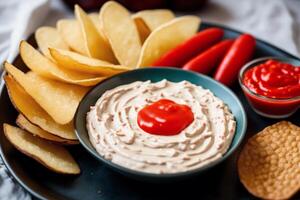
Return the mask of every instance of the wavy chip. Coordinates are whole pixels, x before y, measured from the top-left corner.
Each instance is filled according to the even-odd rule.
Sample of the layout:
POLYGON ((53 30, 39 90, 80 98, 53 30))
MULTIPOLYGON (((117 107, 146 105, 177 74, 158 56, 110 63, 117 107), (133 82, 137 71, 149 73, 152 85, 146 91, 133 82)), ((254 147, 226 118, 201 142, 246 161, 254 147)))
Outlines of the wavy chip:
POLYGON ((104 38, 99 33, 93 22, 87 14, 77 5, 75 5, 75 14, 78 21, 80 25, 82 33, 84 40, 85 47, 89 57, 96 58, 107 61, 112 63, 116 63, 116 60, 110 46, 104 38))
POLYGON ((103 5, 100 11, 100 18, 103 32, 110 44, 116 57, 121 65, 135 67, 137 63, 140 54, 141 48, 141 44, 138 32, 134 22, 132 19, 128 10, 118 3, 113 1, 109 1, 103 5))
POLYGON ((238 159, 238 171, 240 179, 249 192, 258 197, 265 199, 288 199, 300 189, 300 150, 299 146, 300 142, 300 127, 286 121, 282 121, 266 128, 264 130, 250 138, 244 147, 238 159))
POLYGON ((57 80, 78 85, 87 86, 91 86, 95 85, 106 78, 107 77, 100 77, 95 75, 87 74, 76 72, 58 67, 57 65, 45 57, 41 54, 29 44, 25 41, 22 41, 20 45, 20 54, 24 62, 27 66, 29 68, 33 71, 45 77, 46 77, 57 80))
POLYGON ((25 74, 12 65, 6 62, 4 65, 6 70, 24 89, 54 120, 60 124, 66 124, 72 121, 80 101, 85 94, 89 88, 68 84, 44 78, 33 72, 25 74))
POLYGON ((200 18, 195 16, 186 16, 182 17, 178 17, 162 25, 153 31, 146 40, 143 45, 137 67, 142 67, 149 66, 168 51, 189 38, 194 35, 197 31, 199 27, 200 22, 200 18))
POLYGON ((29 133, 19 128, 12 126, 8 124, 3 125, 5 137, 20 151, 26 155, 34 159, 49 169, 55 172, 65 174, 80 174, 80 169, 78 165, 69 152, 63 147, 49 142, 40 138, 36 137, 29 133))
POLYGON ((48 48, 50 47, 55 48, 67 50, 69 50, 69 48, 67 44, 64 41, 62 37, 59 33, 56 28, 44 26, 37 29, 35 33, 35 38, 39 48, 41 51, 47 58, 52 59, 48 48))
POLYGON ((56 27, 60 34, 64 40, 68 45, 71 49, 83 55, 88 55, 88 53, 86 50, 83 34, 82 34, 80 25, 78 21, 74 19, 62 19, 57 22, 56 27))
POLYGON ((73 140, 77 140, 72 123, 70 123, 63 125, 57 123, 48 115, 46 111, 41 108, 39 104, 37 104, 35 100, 27 93, 25 91, 11 76, 5 76, 4 78, 10 99, 15 108, 23 115, 33 124, 50 133, 64 139, 73 140))
POLYGON ((77 144, 80 143, 76 140, 71 140, 62 138, 55 135, 42 129, 39 127, 33 124, 28 120, 21 114, 19 114, 16 120, 16 124, 21 128, 27 131, 35 136, 37 136, 43 139, 53 142, 63 144, 77 144))
POLYGON ((118 65, 114 65, 104 61, 83 56, 74 52, 62 50, 58 49, 50 48, 50 51, 51 55, 61 68, 62 67, 72 70, 85 73, 97 74, 103 76, 109 76, 117 74, 121 72, 127 71, 131 69, 131 68, 118 65))

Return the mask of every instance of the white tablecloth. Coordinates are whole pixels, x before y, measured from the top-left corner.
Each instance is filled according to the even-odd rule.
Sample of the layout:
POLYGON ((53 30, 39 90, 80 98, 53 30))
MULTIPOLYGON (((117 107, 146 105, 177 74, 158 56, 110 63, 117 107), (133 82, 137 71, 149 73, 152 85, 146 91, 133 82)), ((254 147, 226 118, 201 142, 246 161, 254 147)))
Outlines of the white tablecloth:
MULTIPOLYGON (((196 13, 191 13, 201 16, 203 20, 227 25, 235 29, 250 33, 257 37, 275 45, 297 56, 300 56, 300 1, 296 0, 211 0, 208 4, 206 8, 196 13)), ((54 25, 57 20, 64 17, 68 17, 72 16, 72 12, 65 7, 59 0, 0 0, 0 64, 5 60, 12 61, 18 52, 19 41, 28 37, 38 26, 45 25, 54 25)), ((0 164, 0 199, 18 200, 19 199, 30 199, 30 195, 25 192, 7 175, 5 167, 0 164)))

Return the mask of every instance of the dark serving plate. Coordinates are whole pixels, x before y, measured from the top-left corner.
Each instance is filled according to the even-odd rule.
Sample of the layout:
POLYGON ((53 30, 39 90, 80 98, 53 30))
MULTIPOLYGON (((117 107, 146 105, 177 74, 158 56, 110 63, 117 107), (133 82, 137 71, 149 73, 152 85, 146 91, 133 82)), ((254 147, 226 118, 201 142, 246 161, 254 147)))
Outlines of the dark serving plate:
MULTIPOLYGON (((4 83, 1 80, 0 87, 0 143, 1 155, 5 164, 12 175, 24 188, 34 196, 41 199, 85 199, 83 200, 95 199, 183 199, 189 196, 199 199, 220 199, 224 200, 228 199, 232 200, 237 199, 255 199, 243 186, 239 180, 236 167, 236 161, 240 150, 248 138, 267 126, 280 120, 268 119, 257 115, 250 107, 242 93, 238 83, 232 88, 243 104, 247 114, 248 122, 248 127, 245 139, 239 149, 232 154, 227 160, 204 173, 200 175, 184 181, 161 184, 145 183, 127 178, 107 168, 92 156, 81 146, 70 147, 70 151, 79 164, 83 172, 77 176, 65 176, 56 174, 51 172, 18 151, 13 147, 5 137, 3 133, 3 123, 7 123, 14 124, 17 114, 9 99, 4 83)), ((274 46, 260 40, 257 40, 255 57, 272 56, 291 57, 296 59, 300 59, 274 46)), ((224 29, 226 38, 235 37, 242 33, 226 27, 208 23, 202 23, 201 29, 216 26, 224 29)), ((300 109, 294 115, 287 119, 296 125, 300 125, 300 109)), ((27 69, 19 56, 15 59, 14 64, 23 70, 27 69)), ((27 40, 36 47, 33 35, 27 40)), ((294 198, 299 200, 300 196, 298 192, 294 198)))

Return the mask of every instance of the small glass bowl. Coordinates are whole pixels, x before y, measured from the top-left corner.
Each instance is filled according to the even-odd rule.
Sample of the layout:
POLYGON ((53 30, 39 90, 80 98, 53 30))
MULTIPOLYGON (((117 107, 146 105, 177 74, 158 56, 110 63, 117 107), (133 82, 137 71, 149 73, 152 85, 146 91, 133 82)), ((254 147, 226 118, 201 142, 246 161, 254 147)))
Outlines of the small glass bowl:
POLYGON ((272 118, 285 118, 290 116, 297 111, 300 106, 300 95, 292 98, 272 98, 257 94, 252 91, 244 85, 243 80, 244 75, 247 70, 265 62, 270 59, 275 60, 282 62, 291 64, 295 66, 300 66, 300 60, 295 59, 291 58, 269 57, 263 57, 251 61, 244 65, 240 71, 239 76, 239 82, 242 89, 249 103, 253 109, 256 113, 265 117, 272 118))

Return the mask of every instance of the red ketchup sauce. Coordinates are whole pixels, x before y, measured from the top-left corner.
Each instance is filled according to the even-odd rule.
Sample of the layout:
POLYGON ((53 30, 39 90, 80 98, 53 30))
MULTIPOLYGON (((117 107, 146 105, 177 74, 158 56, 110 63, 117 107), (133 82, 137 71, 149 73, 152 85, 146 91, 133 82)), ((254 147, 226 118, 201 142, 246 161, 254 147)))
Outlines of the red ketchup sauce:
POLYGON ((245 72, 243 81, 245 86, 255 93, 261 95, 272 98, 292 98, 300 95, 300 68, 287 63, 284 63, 273 60, 269 60, 264 63, 252 68, 245 72))
POLYGON ((146 132, 152 134, 157 135, 168 136, 177 135, 191 123, 192 123, 194 119, 194 115, 190 107, 186 105, 180 104, 168 99, 161 99, 151 104, 146 106, 139 111, 137 121, 140 128, 146 132))
POLYGON ((294 111, 299 107, 300 103, 300 99, 292 99, 300 96, 300 67, 296 67, 290 64, 274 60, 269 60, 264 63, 258 65, 249 69, 245 72, 242 80, 244 85, 251 91, 256 94, 263 96, 268 98, 260 98, 250 93, 245 92, 246 96, 250 101, 253 107, 258 111, 265 113, 269 115, 286 115, 294 111))

